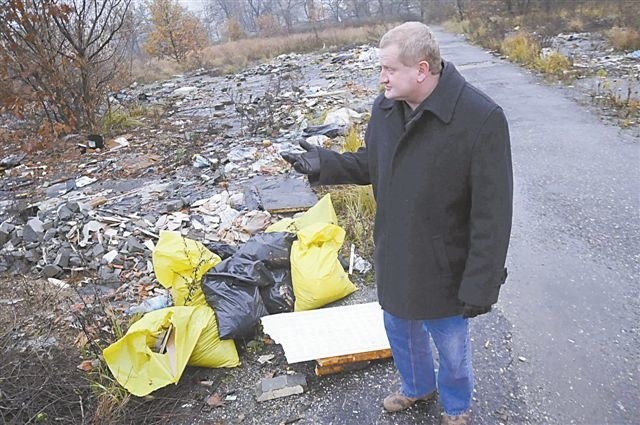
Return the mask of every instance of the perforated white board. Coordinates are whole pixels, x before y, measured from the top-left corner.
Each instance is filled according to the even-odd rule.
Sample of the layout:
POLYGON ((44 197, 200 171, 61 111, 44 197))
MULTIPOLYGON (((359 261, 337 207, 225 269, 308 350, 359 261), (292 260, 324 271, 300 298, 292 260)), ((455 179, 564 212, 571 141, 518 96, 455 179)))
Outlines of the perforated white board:
POLYGON ((283 347, 288 364, 318 359, 385 349, 389 348, 383 321, 383 313, 378 303, 370 303, 328 308, 298 312, 276 314, 267 316, 261 318, 264 332, 283 347))

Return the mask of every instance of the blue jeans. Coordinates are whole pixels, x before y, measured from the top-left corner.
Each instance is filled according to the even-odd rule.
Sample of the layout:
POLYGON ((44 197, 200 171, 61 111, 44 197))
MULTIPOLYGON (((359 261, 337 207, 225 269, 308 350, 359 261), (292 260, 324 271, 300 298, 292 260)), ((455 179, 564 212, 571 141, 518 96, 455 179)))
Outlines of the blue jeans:
POLYGON ((429 320, 406 320, 384 312, 384 323, 396 367, 400 373, 403 395, 413 398, 423 397, 437 389, 445 413, 449 415, 458 415, 470 409, 473 389, 472 359, 468 320, 458 316, 429 320), (439 360, 439 368, 436 381, 436 376, 430 342, 431 336, 437 349, 439 360))

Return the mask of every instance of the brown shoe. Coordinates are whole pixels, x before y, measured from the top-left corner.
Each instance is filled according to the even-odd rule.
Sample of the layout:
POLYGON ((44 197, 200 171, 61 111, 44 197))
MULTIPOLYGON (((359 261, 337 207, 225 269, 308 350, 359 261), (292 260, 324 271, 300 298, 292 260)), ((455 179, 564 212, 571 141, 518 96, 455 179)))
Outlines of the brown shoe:
POLYGON ((424 396, 417 398, 412 398, 406 396, 400 392, 395 393, 385 398, 383 402, 384 409, 389 412, 396 412, 407 409, 417 402, 420 401, 430 401, 436 398, 436 390, 424 396))
POLYGON ((471 412, 467 411, 459 415, 451 415, 443 414, 441 418, 440 425, 469 425, 471 422, 471 412))

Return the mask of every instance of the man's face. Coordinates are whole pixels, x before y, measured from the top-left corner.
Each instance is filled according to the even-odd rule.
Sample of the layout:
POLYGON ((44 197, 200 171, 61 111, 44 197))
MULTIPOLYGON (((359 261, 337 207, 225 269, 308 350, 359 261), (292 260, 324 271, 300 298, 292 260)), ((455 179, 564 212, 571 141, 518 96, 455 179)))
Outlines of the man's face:
POLYGON ((380 61, 381 69, 379 79, 380 84, 384 85, 385 93, 386 98, 394 100, 403 100, 411 102, 416 97, 417 93, 418 84, 417 80, 419 72, 418 65, 411 66, 407 66, 402 63, 399 58, 399 49, 397 45, 392 44, 385 47, 380 50, 380 61))

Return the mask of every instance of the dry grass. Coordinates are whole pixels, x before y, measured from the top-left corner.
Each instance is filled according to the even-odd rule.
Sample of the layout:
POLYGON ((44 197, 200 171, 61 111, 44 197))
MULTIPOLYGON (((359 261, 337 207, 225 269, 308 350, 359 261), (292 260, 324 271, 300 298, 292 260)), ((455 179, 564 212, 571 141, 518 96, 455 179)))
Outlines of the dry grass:
POLYGON ((500 49, 509 59, 513 61, 540 72, 550 75, 563 76, 571 69, 572 65, 570 60, 566 57, 558 52, 552 52, 545 55, 541 55, 541 48, 538 42, 533 39, 530 35, 524 32, 519 32, 515 34, 507 37, 502 41, 500 49))
POLYGON ((175 74, 200 68, 217 69, 222 73, 231 73, 239 71, 252 63, 263 61, 281 54, 296 52, 301 53, 332 48, 336 46, 353 45, 377 42, 381 36, 391 25, 376 24, 364 27, 332 28, 320 30, 316 33, 304 33, 272 37, 243 39, 209 46, 200 52, 189 56, 183 65, 164 60, 150 60, 146 62, 138 62, 134 64, 133 73, 135 80, 141 82, 150 82, 165 79, 175 74))
POLYGON ((551 75, 562 76, 566 74, 572 67, 571 61, 566 57, 558 52, 552 52, 551 54, 537 58, 532 66, 540 72, 551 75))
POLYGON ((515 34, 507 37, 501 42, 501 52, 507 56, 512 61, 525 65, 533 65, 540 55, 540 46, 530 35, 524 32, 519 32, 515 34))
POLYGON ((615 27, 607 32, 607 37, 612 46, 619 51, 626 51, 640 49, 640 34, 637 30, 630 28, 625 28, 615 27))

